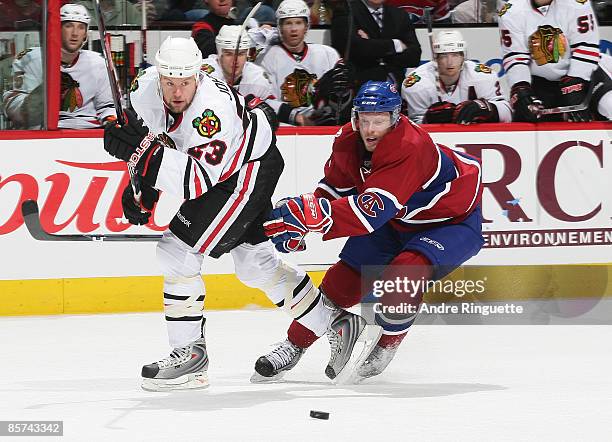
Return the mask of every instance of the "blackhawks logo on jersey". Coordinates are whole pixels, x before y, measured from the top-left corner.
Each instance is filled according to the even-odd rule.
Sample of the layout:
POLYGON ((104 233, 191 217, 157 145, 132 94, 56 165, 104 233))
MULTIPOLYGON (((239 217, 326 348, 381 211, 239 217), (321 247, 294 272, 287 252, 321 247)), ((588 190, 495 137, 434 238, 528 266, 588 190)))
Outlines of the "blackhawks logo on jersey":
POLYGON ((215 115, 214 111, 207 109, 202 113, 202 116, 195 118, 192 122, 193 127, 197 129, 197 131, 200 135, 204 137, 211 138, 221 130, 221 122, 219 118, 215 115))
POLYGON ((60 109, 61 111, 74 112, 78 108, 83 107, 83 98, 79 88, 79 83, 72 78, 68 73, 62 72, 61 75, 60 100, 61 100, 60 109))
POLYGON ((214 67, 208 64, 203 64, 201 67, 201 71, 206 72, 204 73, 210 74, 215 71, 214 67))
POLYGON ((280 88, 282 96, 282 100, 294 107, 308 106, 312 104, 314 98, 315 88, 315 84, 317 80, 317 75, 308 73, 305 69, 296 68, 293 73, 289 74, 285 79, 280 88))
POLYGON ((163 132, 157 136, 157 140, 164 146, 172 149, 176 149, 176 145, 174 141, 169 135, 164 132, 163 132))
POLYGON ((145 70, 144 69, 140 69, 136 77, 132 80, 130 87, 130 92, 133 92, 137 90, 139 86, 139 84, 138 79, 144 75, 145 74, 145 70))
POLYGON ((422 79, 419 75, 412 73, 406 77, 403 83, 403 86, 407 88, 412 86, 422 79))
POLYGON ((491 68, 484 64, 477 64, 475 67, 475 71, 478 72, 480 72, 488 74, 492 73, 492 72, 491 68))
POLYGON ((560 61, 567 51, 568 47, 568 42, 562 30, 549 25, 538 26, 538 28, 529 38, 529 51, 536 64, 540 66, 549 63, 556 63, 560 61))
POLYGON ((25 49, 18 53, 16 57, 16 60, 20 60, 22 58, 29 52, 33 49, 29 48, 27 49, 25 49))
POLYGON ((503 7, 498 11, 498 16, 500 17, 502 16, 511 8, 512 4, 510 3, 505 3, 503 7))

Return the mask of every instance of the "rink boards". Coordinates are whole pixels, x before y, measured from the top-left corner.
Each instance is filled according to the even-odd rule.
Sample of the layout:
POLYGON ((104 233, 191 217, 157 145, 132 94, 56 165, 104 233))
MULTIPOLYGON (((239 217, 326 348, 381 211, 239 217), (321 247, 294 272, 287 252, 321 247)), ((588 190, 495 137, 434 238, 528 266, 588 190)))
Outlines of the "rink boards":
MULTIPOLYGON (((123 163, 114 161, 103 151, 100 131, 54 132, 0 132, 0 143, 4 154, 0 163, 0 246, 3 254, 0 272, 0 314, 38 314, 159 310, 161 306, 161 279, 158 275, 154 243, 38 242, 28 234, 18 209, 23 199, 38 199, 44 228, 53 233, 161 233, 181 201, 168 195, 162 195, 152 223, 145 227, 132 227, 122 219, 120 197, 127 178, 123 163)), ((551 124, 536 126, 526 124, 497 124, 468 128, 427 126, 434 141, 481 157, 483 164, 483 205, 485 249, 467 264, 485 267, 471 271, 494 279, 494 288, 513 284, 514 290, 498 295, 491 289, 491 297, 525 298, 544 283, 566 287, 594 278, 609 291, 612 257, 612 166, 611 125, 603 123, 577 124, 551 124)), ((314 190, 335 134, 334 128, 283 128, 277 139, 286 163, 276 194, 278 198, 314 190)), ((203 267, 207 288, 207 308, 239 308, 270 305, 264 295, 241 285, 234 276, 231 259, 223 256, 220 260, 206 259, 203 267)), ((308 251, 287 258, 312 270, 313 278, 319 280, 327 266, 335 261, 344 241, 336 240, 324 243, 313 235, 308 241, 308 251)))

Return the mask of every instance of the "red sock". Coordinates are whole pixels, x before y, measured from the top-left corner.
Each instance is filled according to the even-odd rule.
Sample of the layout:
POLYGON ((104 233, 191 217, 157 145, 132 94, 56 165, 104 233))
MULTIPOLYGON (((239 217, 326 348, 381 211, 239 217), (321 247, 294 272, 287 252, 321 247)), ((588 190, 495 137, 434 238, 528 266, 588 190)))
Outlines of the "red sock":
POLYGON ((408 332, 397 335, 392 335, 382 334, 377 344, 378 345, 383 348, 395 347, 399 346, 402 341, 408 332))
POLYGON ((289 341, 295 345, 302 348, 307 348, 315 342, 318 338, 315 333, 310 330, 298 322, 299 321, 293 320, 289 328, 287 333, 289 341))

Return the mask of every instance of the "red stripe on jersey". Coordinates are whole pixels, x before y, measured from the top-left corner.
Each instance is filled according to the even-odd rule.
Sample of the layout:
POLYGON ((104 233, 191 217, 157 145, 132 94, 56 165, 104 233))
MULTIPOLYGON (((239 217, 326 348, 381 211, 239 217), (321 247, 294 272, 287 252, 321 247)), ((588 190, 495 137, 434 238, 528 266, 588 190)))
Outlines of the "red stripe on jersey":
POLYGON ((203 193, 200 179, 197 173, 197 167, 194 163, 193 168, 194 177, 195 191, 196 197, 199 197, 203 193))
POLYGON ((600 57, 600 53, 598 52, 585 50, 583 49, 574 49, 573 53, 577 53, 581 54, 598 58, 600 57))
POLYGON ((238 150, 235 154, 231 165, 229 170, 222 174, 219 180, 219 181, 223 181, 230 177, 234 172, 237 166, 242 151, 246 140, 247 134, 245 130, 241 144, 238 150))
POLYGON ((200 253, 203 253, 212 242, 231 217, 236 210, 239 205, 244 198, 249 186, 254 166, 254 163, 248 163, 247 168, 246 174, 243 185, 240 191, 238 196, 223 217, 209 236, 204 242, 200 249, 200 253))
POLYGON ((530 61, 530 58, 526 57, 513 57, 513 58, 503 61, 503 65, 505 69, 508 64, 510 64, 522 61, 530 61))

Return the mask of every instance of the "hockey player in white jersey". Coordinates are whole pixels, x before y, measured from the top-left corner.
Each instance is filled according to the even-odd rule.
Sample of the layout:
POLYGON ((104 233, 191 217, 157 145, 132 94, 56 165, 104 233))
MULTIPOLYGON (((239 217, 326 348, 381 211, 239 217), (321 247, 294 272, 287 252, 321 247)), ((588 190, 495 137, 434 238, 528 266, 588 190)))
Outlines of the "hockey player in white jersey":
MULTIPOLYGON (((275 112, 263 102, 255 99, 249 105, 229 84, 201 72, 202 55, 193 39, 167 37, 155 57, 155 65, 142 72, 134 81, 131 88, 131 102, 138 115, 129 109, 125 111, 127 122, 124 126, 110 125, 105 128, 104 147, 113 156, 127 162, 141 183, 141 197, 137 203, 131 185, 125 188, 122 199, 124 214, 132 224, 147 224, 161 191, 181 197, 185 199, 157 247, 157 256, 164 278, 164 308, 170 344, 174 349, 168 357, 142 367, 143 388, 158 391, 207 387, 208 355, 205 342, 203 313, 205 292, 201 271, 204 255, 217 258, 229 251, 234 261, 236 275, 245 285, 263 290, 276 305, 285 308, 294 319, 320 337, 326 332, 333 310, 324 304, 324 298, 305 272, 279 260, 276 251, 265 235, 262 224, 272 208, 271 197, 283 168, 283 161, 275 142, 275 112)), ((280 352, 284 361, 298 361, 303 351, 287 344, 280 352)))
POLYGON ((435 37, 433 43, 434 60, 420 66, 408 75, 402 84, 401 94, 406 103, 409 118, 416 123, 456 123, 465 124, 491 122, 512 122, 512 112, 509 104, 502 94, 497 75, 487 66, 466 59, 466 44, 460 32, 455 30, 439 32, 435 37), (435 86, 438 80, 439 86, 435 86))
MULTIPOLYGON (((597 20, 589 0, 511 0, 498 12, 503 58, 503 64, 511 91, 511 102, 514 109, 514 120, 530 122, 543 121, 538 110, 542 108, 576 105, 589 101, 589 109, 565 114, 565 119, 571 121, 590 121, 594 117, 598 119, 612 119, 612 83, 609 73, 600 66, 599 35, 597 20)), ((551 115, 547 120, 561 120, 561 115, 551 115)))
POLYGON ((256 60, 269 74, 275 99, 268 102, 276 111, 281 122, 297 125, 323 124, 327 121, 325 117, 329 113, 313 112, 328 103, 315 103, 317 82, 327 73, 325 81, 331 83, 331 90, 328 98, 335 108, 338 104, 344 109, 350 107, 350 90, 347 70, 343 63, 337 63, 340 59, 338 54, 332 47, 320 44, 306 43, 304 39, 309 28, 310 10, 303 0, 284 0, 278 7, 276 13, 280 42, 269 47, 256 60))
POLYGON ((248 60, 249 50, 254 47, 254 43, 245 30, 241 36, 238 57, 235 57, 235 51, 240 34, 241 26, 233 25, 224 25, 215 39, 218 54, 213 54, 203 60, 202 70, 212 76, 226 82, 234 87, 241 95, 257 97, 263 100, 271 98, 272 94, 271 84, 268 75, 263 68, 248 60))
MULTIPOLYGON (((101 127, 108 120, 113 120, 115 116, 109 80, 107 79, 104 60, 98 53, 82 49, 86 41, 90 17, 84 5, 66 4, 60 8, 60 18, 62 25, 60 107, 58 127, 63 128, 84 129, 101 127)), ((3 100, 7 115, 17 127, 33 129, 40 128, 42 122, 43 74, 40 46, 21 53, 13 64, 14 88, 3 95, 3 100)))

